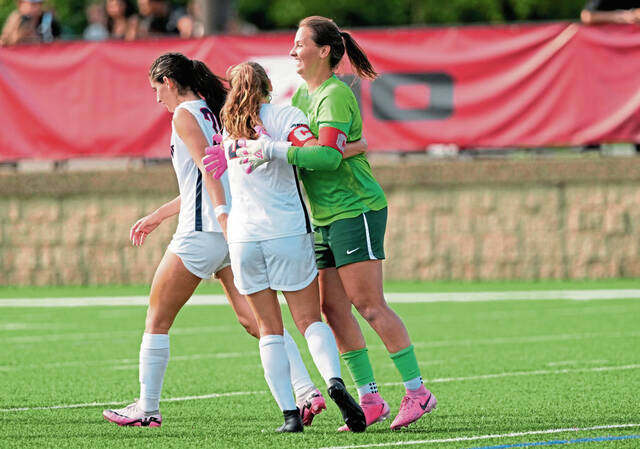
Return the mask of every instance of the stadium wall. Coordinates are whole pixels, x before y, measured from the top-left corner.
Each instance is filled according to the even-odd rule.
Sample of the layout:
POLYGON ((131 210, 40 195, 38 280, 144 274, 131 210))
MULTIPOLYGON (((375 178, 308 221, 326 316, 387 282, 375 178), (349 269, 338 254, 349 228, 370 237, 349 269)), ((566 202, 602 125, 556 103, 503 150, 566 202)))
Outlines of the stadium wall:
MULTIPOLYGON (((593 158, 569 159, 444 161, 419 161, 381 162, 374 164, 374 171, 388 194, 389 218, 386 240, 385 278, 402 280, 570 279, 640 277, 640 158, 593 158)), ((165 223, 153 233, 141 248, 132 247, 128 239, 129 227, 138 219, 178 193, 172 168, 168 165, 136 170, 89 172, 0 174, 0 285, 148 284, 177 224, 175 218, 165 223)))

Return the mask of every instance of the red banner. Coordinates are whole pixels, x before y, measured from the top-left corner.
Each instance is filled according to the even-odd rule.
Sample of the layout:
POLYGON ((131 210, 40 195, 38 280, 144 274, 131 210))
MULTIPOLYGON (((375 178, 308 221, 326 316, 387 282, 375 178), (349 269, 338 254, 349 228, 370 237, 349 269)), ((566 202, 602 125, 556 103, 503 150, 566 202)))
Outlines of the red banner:
MULTIPOLYGON (((373 82, 353 83, 353 88, 361 105, 365 134, 373 151, 395 150, 418 151, 433 143, 454 143, 463 147, 495 147, 577 145, 600 142, 640 142, 640 27, 619 25, 588 27, 572 23, 555 24, 360 31, 353 32, 381 76, 373 82)), ((287 102, 301 80, 295 73, 293 59, 287 55, 293 40, 293 32, 250 36, 217 36, 196 40, 169 39, 139 42, 57 43, 44 46, 0 47, 0 162, 22 159, 62 159, 92 156, 118 156, 169 157, 170 114, 156 102, 147 77, 149 65, 163 52, 175 51, 206 62, 214 72, 223 76, 230 65, 247 60, 259 61, 268 70, 274 86, 273 102, 287 102)))

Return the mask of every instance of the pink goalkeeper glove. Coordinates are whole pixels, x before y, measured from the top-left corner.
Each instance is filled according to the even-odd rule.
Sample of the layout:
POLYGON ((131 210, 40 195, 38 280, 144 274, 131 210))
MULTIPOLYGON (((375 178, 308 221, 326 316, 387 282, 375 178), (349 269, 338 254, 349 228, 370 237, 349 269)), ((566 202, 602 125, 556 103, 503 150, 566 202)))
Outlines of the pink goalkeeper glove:
POLYGON ((242 158, 241 163, 247 167, 245 172, 250 173, 256 170, 261 165, 273 160, 282 160, 287 162, 287 153, 292 142, 273 141, 267 134, 261 134, 257 140, 246 140, 243 146, 237 149, 237 155, 242 158))
POLYGON ((205 151, 206 155, 201 159, 207 173, 212 175, 214 179, 218 179, 223 175, 227 168, 227 161, 225 156, 225 152, 221 145, 222 137, 219 133, 213 136, 213 145, 206 148, 205 151))

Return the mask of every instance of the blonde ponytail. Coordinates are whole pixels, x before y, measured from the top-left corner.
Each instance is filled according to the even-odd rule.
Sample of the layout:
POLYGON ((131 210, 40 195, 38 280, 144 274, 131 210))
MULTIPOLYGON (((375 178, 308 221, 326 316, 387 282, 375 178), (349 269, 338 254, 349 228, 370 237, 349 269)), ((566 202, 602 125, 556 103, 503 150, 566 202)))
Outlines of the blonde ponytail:
POLYGON ((221 111, 222 125, 232 139, 249 138, 254 139, 258 137, 254 128, 262 123, 260 119, 260 106, 269 94, 269 80, 264 69, 258 64, 254 62, 245 62, 230 68, 227 72, 227 77, 230 85, 230 89, 221 111))

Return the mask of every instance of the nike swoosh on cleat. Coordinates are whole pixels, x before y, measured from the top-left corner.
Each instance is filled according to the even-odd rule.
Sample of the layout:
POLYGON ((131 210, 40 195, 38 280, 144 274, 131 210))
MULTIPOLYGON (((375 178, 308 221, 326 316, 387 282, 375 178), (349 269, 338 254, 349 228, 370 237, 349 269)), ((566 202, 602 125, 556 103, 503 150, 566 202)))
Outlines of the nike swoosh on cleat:
POLYGON ((425 402, 424 404, 419 404, 422 410, 425 410, 427 408, 429 401, 431 397, 431 395, 429 395, 429 396, 425 402))
POLYGON ((347 249, 346 254, 349 255, 353 253, 359 249, 361 248, 358 248, 360 247, 356 248, 352 250, 348 250, 347 249))

